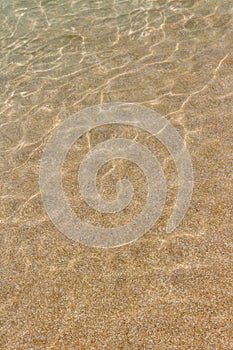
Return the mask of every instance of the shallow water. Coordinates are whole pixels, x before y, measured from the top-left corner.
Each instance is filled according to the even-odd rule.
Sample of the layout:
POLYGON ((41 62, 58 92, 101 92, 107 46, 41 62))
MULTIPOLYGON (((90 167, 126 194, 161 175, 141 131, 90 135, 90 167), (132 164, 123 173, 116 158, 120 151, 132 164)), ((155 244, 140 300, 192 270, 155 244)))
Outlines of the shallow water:
POLYGON ((183 349, 233 349, 232 336, 232 261, 232 188, 230 180, 232 176, 233 50, 233 4, 231 0, 167 1, 58 1, 0 0, 0 116, 1 225, 2 241, 2 309, 3 313, 2 344, 3 349, 183 349), (80 195, 77 185, 77 175, 80 163, 90 149, 112 137, 125 137, 140 142, 157 155, 166 176, 168 190, 165 208, 159 220, 148 233, 130 244, 110 249, 89 247, 68 239, 53 224, 44 209, 39 186, 39 168, 44 148, 50 136, 61 123, 84 108, 110 102, 135 103, 149 108, 170 121, 185 142, 193 161, 194 185, 191 204, 182 223, 170 235, 165 232, 166 223, 173 208, 178 187, 176 170, 172 158, 164 147, 148 133, 136 128, 119 125, 102 126, 87 133, 73 145, 63 166, 64 190, 71 208, 83 220, 95 226, 111 227, 119 224, 124 225, 141 211, 146 199, 146 178, 136 165, 124 160, 111 162, 101 168, 97 177, 97 187, 104 199, 116 198, 116 181, 125 176, 134 185, 135 195, 131 204, 119 214, 101 214, 90 208, 80 195))

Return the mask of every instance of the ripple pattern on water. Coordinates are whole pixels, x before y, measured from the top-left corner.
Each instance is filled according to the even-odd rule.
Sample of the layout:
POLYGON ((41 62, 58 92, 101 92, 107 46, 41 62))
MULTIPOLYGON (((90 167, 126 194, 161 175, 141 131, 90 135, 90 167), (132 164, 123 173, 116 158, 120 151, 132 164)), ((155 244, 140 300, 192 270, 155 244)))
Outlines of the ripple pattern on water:
POLYGON ((231 0, 134 0, 130 1, 120 0, 0 0, 0 197, 1 203, 0 220, 2 241, 1 248, 1 307, 3 312, 2 343, 4 349, 157 349, 208 350, 233 349, 232 338, 232 188, 231 184, 232 168, 233 26, 233 4, 231 0), (114 185, 123 174, 135 184, 135 199, 120 217, 103 216, 91 210, 80 198, 76 182, 78 165, 90 149, 112 137, 125 137, 140 142, 157 155, 166 176, 168 191, 166 206, 158 225, 133 244, 111 250, 88 248, 68 240, 53 226, 43 208, 39 186, 39 166, 45 144, 55 128, 72 115, 87 107, 108 102, 133 102, 150 108, 170 121, 183 138, 192 157, 195 181, 191 206, 181 226, 168 236, 163 228, 172 210, 177 189, 176 173, 172 159, 159 142, 146 132, 126 126, 102 127, 85 134, 71 149, 64 164, 64 190, 73 209, 84 220, 107 227, 126 222, 132 216, 139 212, 145 200, 145 179, 135 165, 122 161, 111 162, 101 169, 97 177, 97 188, 106 200, 115 198, 114 185))

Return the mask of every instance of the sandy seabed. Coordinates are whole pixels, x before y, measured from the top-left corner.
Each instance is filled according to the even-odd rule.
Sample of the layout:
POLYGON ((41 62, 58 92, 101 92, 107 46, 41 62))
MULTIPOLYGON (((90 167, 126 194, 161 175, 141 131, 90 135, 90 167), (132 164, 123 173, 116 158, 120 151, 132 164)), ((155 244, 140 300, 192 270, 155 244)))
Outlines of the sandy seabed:
POLYGON ((233 4, 231 0, 137 1, 76 1, 66 0, 56 1, 2 0, 0 4, 1 70, 0 132, 1 258, 1 350, 43 350, 47 349, 76 350, 130 349, 135 350, 233 350, 233 333, 232 170, 233 70, 233 4), (124 137, 139 141, 158 156, 166 176, 168 189, 166 205, 160 218, 148 233, 130 244, 108 249, 89 247, 68 239, 53 224, 44 209, 39 186, 39 168, 43 150, 53 130, 72 115, 87 107, 108 102, 133 102, 149 108, 168 119, 177 130, 187 146, 193 162, 194 186, 190 206, 182 223, 170 235, 165 232, 166 223, 174 205, 177 191, 177 175, 171 156, 156 138, 139 129, 120 125, 103 126, 88 133, 75 143, 68 154, 63 169, 64 191, 73 210, 83 220, 93 225, 108 227, 125 224, 142 209, 146 199, 146 180, 142 172, 136 165, 124 160, 115 160, 102 167, 97 176, 97 186, 100 194, 107 199, 115 198, 115 182, 124 176, 130 180, 135 190, 132 203, 119 214, 101 214, 89 207, 80 195, 77 183, 77 173, 81 161, 87 152, 99 143, 113 137, 124 137))

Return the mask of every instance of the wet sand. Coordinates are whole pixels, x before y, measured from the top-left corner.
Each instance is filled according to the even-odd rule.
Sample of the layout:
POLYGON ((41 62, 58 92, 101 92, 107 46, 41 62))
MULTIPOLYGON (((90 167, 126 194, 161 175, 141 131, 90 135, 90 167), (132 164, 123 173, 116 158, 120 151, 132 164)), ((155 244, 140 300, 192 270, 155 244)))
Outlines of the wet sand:
POLYGON ((233 43, 233 5, 231 0, 190 1, 56 1, 0 0, 1 73, 0 130, 1 259, 1 348, 11 350, 68 349, 197 350, 229 350, 233 348, 232 195, 233 43), (100 127, 89 132, 73 145, 63 166, 64 184, 67 200, 76 214, 85 221, 97 226, 109 227, 126 223, 142 209, 146 196, 146 179, 136 164, 119 160, 111 162, 101 169, 97 178, 97 187, 105 199, 115 198, 115 181, 126 175, 135 187, 135 199, 121 214, 100 214, 89 207, 81 197, 77 185, 78 168, 85 154, 97 144, 112 137, 125 137, 142 143, 157 154, 167 179, 168 193, 166 204, 160 219, 148 233, 128 245, 108 249, 88 247, 68 239, 54 226, 43 207, 39 184, 39 167, 44 147, 55 128, 78 111, 93 105, 118 101, 137 103, 147 107, 167 118, 181 135, 192 157, 194 177, 194 187, 190 206, 182 223, 170 235, 165 232, 166 223, 172 210, 177 190, 177 175, 171 156, 156 138, 139 129, 120 125, 100 127))

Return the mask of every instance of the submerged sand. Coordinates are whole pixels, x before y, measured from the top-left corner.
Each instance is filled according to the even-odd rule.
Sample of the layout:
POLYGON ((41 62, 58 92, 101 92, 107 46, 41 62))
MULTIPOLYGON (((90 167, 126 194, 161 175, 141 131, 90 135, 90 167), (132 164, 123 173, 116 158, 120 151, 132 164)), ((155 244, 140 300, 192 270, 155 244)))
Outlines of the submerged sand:
POLYGON ((41 1, 3 0, 0 5, 1 67, 0 183, 1 205, 1 307, 2 323, 1 349, 47 349, 91 349, 222 350, 233 349, 232 205, 232 155, 233 71, 233 4, 231 0, 169 1, 41 1), (146 179, 138 167, 124 160, 109 162, 98 174, 96 186, 105 199, 114 198, 116 181, 126 175, 135 187, 134 201, 120 214, 100 214, 89 207, 81 197, 77 185, 78 167, 85 154, 97 144, 112 137, 126 137, 142 143, 158 155, 167 179, 168 193, 165 209, 159 220, 149 232, 131 244, 109 249, 88 247, 68 239, 53 224, 44 209, 39 186, 39 167, 43 150, 53 130, 73 114, 87 107, 103 102, 136 102, 166 117, 174 126, 183 138, 192 158, 195 182, 190 206, 182 223, 170 235, 164 230, 173 207, 178 184, 176 171, 171 156, 156 138, 139 129, 120 125, 100 127, 89 132, 73 145, 63 166, 64 186, 68 201, 77 215, 90 224, 108 227, 125 224, 142 209, 146 198, 146 179))

